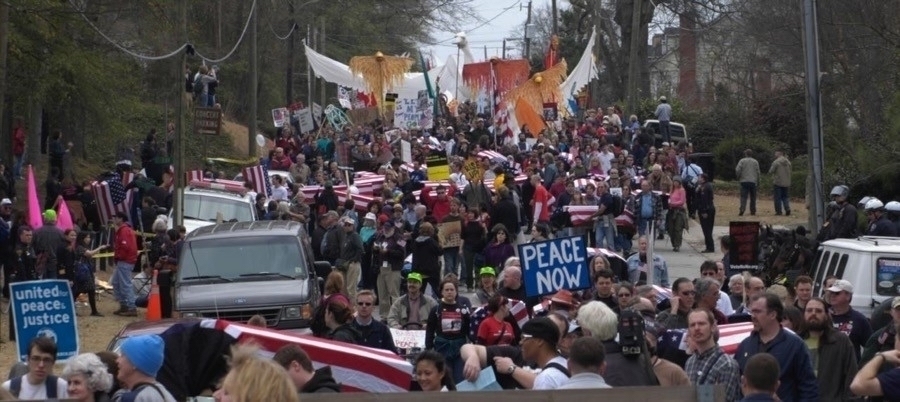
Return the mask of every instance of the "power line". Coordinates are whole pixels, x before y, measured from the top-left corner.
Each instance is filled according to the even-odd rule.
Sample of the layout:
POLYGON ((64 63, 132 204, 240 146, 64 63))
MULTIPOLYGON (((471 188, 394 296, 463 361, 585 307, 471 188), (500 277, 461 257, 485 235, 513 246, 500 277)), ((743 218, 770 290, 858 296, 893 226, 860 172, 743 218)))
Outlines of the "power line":
MULTIPOLYGON (((148 56, 137 53, 123 46, 107 35, 103 32, 85 15, 84 10, 78 8, 72 0, 68 0, 70 4, 87 23, 102 37, 115 47, 120 50, 138 59, 155 61, 167 59, 177 55, 182 51, 189 47, 189 43, 184 43, 177 49, 165 55, 159 56, 148 56)), ((257 1, 254 0, 247 21, 239 38, 229 53, 223 57, 218 59, 213 59, 204 56, 195 50, 196 55, 206 61, 213 63, 218 63, 230 58, 237 49, 245 36, 249 27, 251 19, 256 11, 257 1)), ((293 32, 293 27, 289 35, 293 32)))
POLYGON ((292 27, 290 31, 284 36, 283 37, 278 35, 273 28, 271 23, 268 23, 269 27, 271 31, 277 39, 281 40, 285 40, 289 38, 293 33, 296 29, 298 25, 296 23, 292 25, 292 27))
POLYGON ((257 0, 254 0, 247 20, 244 27, 242 32, 239 38, 230 52, 223 57, 218 59, 213 59, 206 57, 195 51, 197 56, 201 57, 204 60, 213 63, 218 63, 223 61, 227 59, 235 52, 242 41, 250 25, 252 18, 254 18, 254 13, 256 12, 257 0))
POLYGON ((183 44, 177 49, 165 55, 159 56, 149 56, 136 53, 128 49, 121 45, 101 31, 84 13, 84 11, 78 8, 72 0, 68 2, 88 24, 100 35, 118 49, 136 58, 144 60, 150 60, 154 61, 167 59, 177 55, 189 45, 187 43, 183 44))
MULTIPOLYGON (((483 27, 489 24, 507 12, 519 5, 519 0, 516 0, 514 4, 508 7, 502 9, 502 11, 493 17, 489 19, 474 27, 464 31, 465 32, 470 31, 474 31, 483 27)), ((438 45, 456 39, 455 35, 454 37, 444 40, 433 43, 430 45, 438 45)))

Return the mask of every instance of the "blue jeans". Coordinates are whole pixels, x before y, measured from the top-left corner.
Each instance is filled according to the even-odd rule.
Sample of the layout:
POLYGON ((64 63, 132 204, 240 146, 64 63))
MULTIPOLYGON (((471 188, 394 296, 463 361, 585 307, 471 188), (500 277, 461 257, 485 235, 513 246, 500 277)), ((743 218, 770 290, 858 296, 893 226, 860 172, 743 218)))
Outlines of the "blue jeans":
MULTIPOLYGON (((752 182, 741 182, 740 185, 741 186, 740 193, 740 206, 739 210, 742 214, 745 210, 748 194, 750 199, 750 213, 754 215, 756 214, 757 186, 757 184, 752 182)), ((779 211, 779 208, 776 200, 776 211, 779 211)), ((776 192, 777 195, 777 189, 776 192)))
POLYGON ((621 251, 625 255, 629 255, 633 245, 632 236, 626 235, 619 231, 616 236, 616 247, 617 251, 621 251))
POLYGON ((23 154, 18 156, 14 156, 14 162, 13 169, 14 177, 17 178, 22 177, 22 168, 24 163, 25 155, 26 154, 23 154))
POLYGON ((132 279, 132 272, 134 268, 134 264, 130 264, 122 261, 116 261, 116 269, 113 275, 113 281, 114 293, 117 300, 122 308, 131 310, 135 309, 135 294, 132 279))
MULTIPOLYGON (((608 250, 615 250, 615 240, 616 232, 615 224, 610 218, 610 222, 601 222, 597 224, 594 229, 595 231, 595 247, 601 248, 605 248, 608 250), (606 246, 603 245, 605 241, 606 246)), ((600 218, 605 219, 605 216, 600 218)))
POLYGON ((789 214, 791 210, 789 204, 789 187, 774 186, 774 205, 776 213, 779 214, 784 210, 784 212, 789 214))
POLYGON ((649 226, 653 221, 653 217, 647 218, 640 217, 637 219, 637 223, 638 235, 641 236, 646 235, 649 230, 649 226))
POLYGON ((659 127, 660 133, 664 142, 668 142, 671 144, 670 123, 669 121, 659 121, 659 127))
POLYGON ((452 273, 459 279, 459 269, 460 259, 459 252, 458 248, 450 248, 444 250, 443 259, 444 257, 444 275, 452 273))

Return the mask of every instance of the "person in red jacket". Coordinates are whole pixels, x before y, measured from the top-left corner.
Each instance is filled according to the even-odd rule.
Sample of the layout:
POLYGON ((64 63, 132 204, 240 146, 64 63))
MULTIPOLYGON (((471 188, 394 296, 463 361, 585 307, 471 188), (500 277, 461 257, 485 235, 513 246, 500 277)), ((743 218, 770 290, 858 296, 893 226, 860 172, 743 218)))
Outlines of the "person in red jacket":
POLYGON ((132 283, 132 274, 134 267, 138 260, 138 252, 135 234, 128 222, 127 214, 119 212, 111 219, 116 228, 114 250, 114 257, 116 268, 113 277, 113 285, 115 292, 115 296, 121 308, 113 313, 116 315, 133 317, 137 316, 134 289, 132 283))
POLYGON ((453 195, 454 191, 454 187, 451 186, 449 192, 443 184, 439 184, 436 189, 437 197, 431 197, 429 188, 423 188, 421 192, 421 202, 431 211, 433 216, 437 222, 442 222, 444 217, 448 215, 450 211, 450 199, 453 195))

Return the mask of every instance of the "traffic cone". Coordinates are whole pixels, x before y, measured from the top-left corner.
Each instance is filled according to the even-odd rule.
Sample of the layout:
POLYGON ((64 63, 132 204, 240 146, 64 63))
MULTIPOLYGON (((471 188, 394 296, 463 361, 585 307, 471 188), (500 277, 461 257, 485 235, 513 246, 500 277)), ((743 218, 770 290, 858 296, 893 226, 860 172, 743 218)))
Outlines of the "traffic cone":
POLYGON ((161 303, 157 278, 158 271, 154 269, 152 280, 151 290, 149 295, 147 311, 145 319, 148 321, 156 321, 161 320, 162 316, 161 309, 161 303))

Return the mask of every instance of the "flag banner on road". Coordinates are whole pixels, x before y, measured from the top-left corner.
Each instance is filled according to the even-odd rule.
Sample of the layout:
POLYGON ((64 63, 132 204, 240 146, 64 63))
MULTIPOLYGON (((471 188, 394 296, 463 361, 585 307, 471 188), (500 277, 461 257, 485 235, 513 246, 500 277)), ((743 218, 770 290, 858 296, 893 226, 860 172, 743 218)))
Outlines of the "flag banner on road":
POLYGON ((330 366, 335 380, 342 385, 345 391, 369 392, 378 393, 408 391, 412 378, 413 367, 409 362, 390 352, 336 341, 332 341, 305 335, 293 335, 277 331, 228 322, 224 320, 205 319, 200 322, 201 327, 223 331, 240 343, 252 342, 260 346, 265 356, 269 358, 281 347, 290 344, 299 345, 309 355, 314 367, 330 366))
POLYGON ((47 337, 53 340, 57 346, 56 363, 62 363, 77 355, 79 350, 77 319, 75 312, 74 301, 68 281, 64 278, 10 283, 10 300, 12 313, 15 324, 15 331, 18 361, 26 362, 29 352, 29 346, 33 338, 42 337, 47 337))
POLYGON ((584 236, 567 237, 518 245, 518 252, 521 262, 526 291, 526 295, 530 297, 551 294, 563 289, 572 291, 591 287, 591 281, 588 263, 587 242, 584 236))

